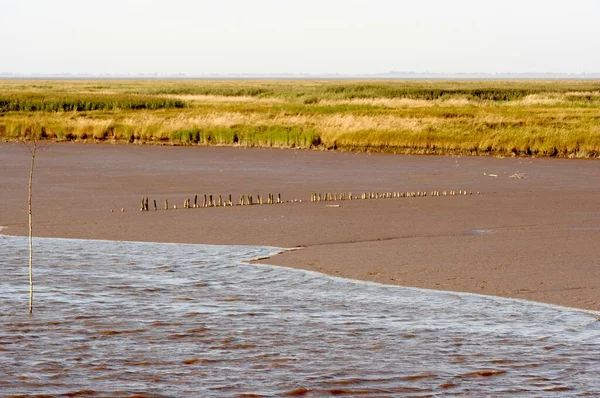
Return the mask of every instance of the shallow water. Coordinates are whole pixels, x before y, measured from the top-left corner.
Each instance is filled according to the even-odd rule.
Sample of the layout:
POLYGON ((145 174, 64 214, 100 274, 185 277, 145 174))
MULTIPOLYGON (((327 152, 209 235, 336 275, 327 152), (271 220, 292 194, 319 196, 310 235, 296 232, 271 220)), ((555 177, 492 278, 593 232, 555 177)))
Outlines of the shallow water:
POLYGON ((552 396, 600 394, 600 322, 595 314, 507 299, 410 289, 345 280, 297 270, 241 263, 247 259, 271 254, 276 248, 160 244, 51 239, 35 239, 35 316, 28 317, 27 238, 0 236, 0 395, 128 396, 141 393, 145 396, 316 396, 346 394, 371 396, 476 395, 552 396))

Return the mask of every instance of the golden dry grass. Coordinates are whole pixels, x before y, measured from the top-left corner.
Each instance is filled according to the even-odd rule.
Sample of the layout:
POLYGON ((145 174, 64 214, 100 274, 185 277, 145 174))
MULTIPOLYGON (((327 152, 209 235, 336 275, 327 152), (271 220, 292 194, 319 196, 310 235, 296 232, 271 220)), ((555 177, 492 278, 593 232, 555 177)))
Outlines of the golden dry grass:
POLYGON ((100 141, 186 145, 244 145, 381 151, 407 153, 436 153, 586 157, 600 157, 600 81, 504 81, 424 82, 306 81, 0 81, 0 139, 11 140, 35 136, 53 140, 100 141), (38 104, 41 97, 60 110, 62 98, 72 102, 80 97, 85 99, 83 111, 22 111, 6 101, 2 112, 3 99, 16 99, 26 107, 31 98, 38 104), (184 108, 173 108, 159 99, 184 101, 184 108), (164 106, 156 109, 128 109, 128 106, 147 107, 164 106), (95 100, 111 105, 97 110, 95 100))

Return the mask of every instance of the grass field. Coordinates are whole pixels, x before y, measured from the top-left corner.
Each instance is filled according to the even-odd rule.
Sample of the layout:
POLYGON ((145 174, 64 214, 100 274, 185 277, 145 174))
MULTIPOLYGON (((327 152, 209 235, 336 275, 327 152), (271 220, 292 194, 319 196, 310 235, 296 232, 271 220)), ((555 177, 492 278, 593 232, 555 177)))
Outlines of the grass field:
POLYGON ((250 81, 154 80, 44 81, 0 80, 0 140, 11 141, 34 137, 56 141, 115 142, 176 145, 216 145, 327 149, 405 153, 494 155, 499 156, 522 155, 576 157, 600 157, 600 81, 250 81))

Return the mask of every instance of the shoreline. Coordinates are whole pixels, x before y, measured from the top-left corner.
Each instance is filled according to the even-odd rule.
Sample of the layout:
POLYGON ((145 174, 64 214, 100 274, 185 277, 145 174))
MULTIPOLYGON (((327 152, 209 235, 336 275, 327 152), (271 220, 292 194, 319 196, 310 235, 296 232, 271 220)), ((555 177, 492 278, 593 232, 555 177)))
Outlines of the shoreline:
MULTIPOLYGON (((231 245, 188 243, 164 242, 134 241, 114 241, 102 239, 85 239, 71 238, 49 237, 34 237, 35 238, 43 239, 86 240, 95 240, 103 242, 119 242, 151 244, 172 245, 209 246, 224 247, 222 246, 241 247, 245 246, 254 247, 262 247, 277 250, 268 256, 264 256, 242 260, 241 263, 245 264, 263 266, 274 267, 323 276, 336 279, 357 283, 418 291, 446 294, 455 294, 461 296, 471 296, 495 299, 514 301, 521 303, 539 305, 544 307, 567 311, 584 313, 596 316, 600 321, 600 311, 560 305, 518 298, 489 295, 478 293, 464 292, 452 290, 445 290, 406 286, 394 284, 389 284, 366 280, 348 278, 329 274, 310 269, 284 266, 270 263, 269 260, 281 254, 289 251, 302 250, 299 248, 279 248, 271 246, 231 245)), ((2 234, 3 227, 0 225, 0 236, 27 238, 23 235, 12 235, 2 234)))
MULTIPOLYGON (((34 190, 34 236, 137 241, 164 243, 227 244, 303 248, 279 254, 260 263, 303 269, 351 279, 414 288, 472 293, 520 299, 585 310, 600 311, 600 274, 599 265, 600 215, 597 199, 600 189, 600 162, 554 159, 383 155, 377 154, 256 149, 55 144, 37 157, 34 190), (169 203, 183 204, 183 199, 195 193, 227 193, 233 194, 279 192, 287 199, 300 198, 308 202, 257 206, 140 212, 138 206, 141 195, 169 199, 169 203), (445 189, 481 191, 483 195, 342 201, 337 209, 308 201, 310 192, 441 190, 445 189), (516 170, 526 174, 524 179, 509 178, 516 170), (126 213, 109 211, 126 206, 126 213)), ((28 155, 20 145, 0 144, 0 159, 6 166, 0 173, 0 203, 0 220, 6 235, 26 235, 26 206, 28 155)))
MULTIPOLYGON (((75 139, 44 139, 37 141, 44 145, 66 144, 81 145, 103 145, 112 146, 131 145, 161 147, 221 148, 252 149, 257 149, 293 151, 312 151, 334 153, 362 153, 367 154, 417 156, 472 157, 507 158, 530 159, 555 159, 588 160, 594 161, 600 159, 600 153, 593 152, 537 153, 530 155, 525 151, 494 150, 490 151, 475 149, 455 148, 457 149, 419 147, 411 148, 383 148, 375 146, 339 146, 335 147, 317 146, 289 146, 276 144, 272 145, 262 145, 254 143, 244 144, 227 143, 223 144, 205 143, 191 143, 168 141, 146 140, 138 140, 133 142, 123 139, 115 139, 95 140, 73 138, 75 139)), ((0 143, 7 144, 20 144, 23 139, 6 137, 0 143)))

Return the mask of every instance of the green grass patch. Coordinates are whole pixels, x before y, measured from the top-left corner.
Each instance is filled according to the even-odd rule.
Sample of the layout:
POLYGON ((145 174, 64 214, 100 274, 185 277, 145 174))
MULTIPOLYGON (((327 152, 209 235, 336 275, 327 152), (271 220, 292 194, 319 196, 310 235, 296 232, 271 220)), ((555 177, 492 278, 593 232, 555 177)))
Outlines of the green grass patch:
POLYGON ((35 112, 40 111, 53 112, 109 110, 151 110, 171 108, 182 108, 187 105, 183 100, 170 98, 128 95, 90 94, 61 94, 57 95, 48 93, 24 92, 16 92, 14 93, 0 93, 0 112, 18 111, 27 112, 35 112))

